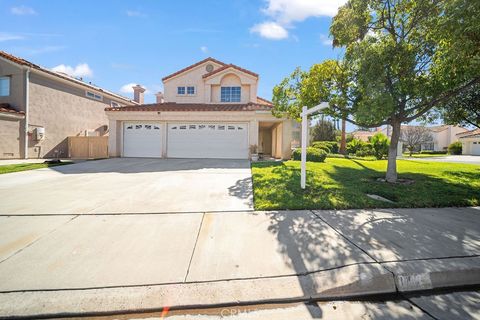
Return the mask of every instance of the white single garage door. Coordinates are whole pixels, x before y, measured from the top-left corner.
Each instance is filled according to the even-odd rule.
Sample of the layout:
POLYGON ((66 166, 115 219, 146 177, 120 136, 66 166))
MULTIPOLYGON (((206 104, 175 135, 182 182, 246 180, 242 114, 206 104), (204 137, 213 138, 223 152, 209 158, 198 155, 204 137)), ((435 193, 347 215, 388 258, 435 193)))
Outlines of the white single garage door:
POLYGON ((123 146, 123 157, 162 157, 162 134, 161 125, 158 123, 134 122, 124 123, 123 146))
POLYGON ((472 143, 472 155, 480 155, 480 142, 475 141, 473 142, 472 143))
POLYGON ((173 158, 208 158, 231 159, 248 159, 249 154, 248 141, 248 124, 243 123, 168 123, 167 139, 167 156, 173 158))

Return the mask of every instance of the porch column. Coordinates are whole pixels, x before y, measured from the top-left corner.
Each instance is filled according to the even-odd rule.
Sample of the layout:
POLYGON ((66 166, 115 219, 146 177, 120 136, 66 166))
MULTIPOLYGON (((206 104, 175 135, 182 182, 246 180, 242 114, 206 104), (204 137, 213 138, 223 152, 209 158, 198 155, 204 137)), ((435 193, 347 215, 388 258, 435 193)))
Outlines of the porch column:
POLYGON ((114 157, 118 156, 117 151, 117 121, 115 120, 109 120, 109 134, 108 141, 109 155, 110 157, 114 157))
POLYGON ((259 129, 258 120, 255 119, 255 120, 250 121, 249 143, 251 145, 257 145, 258 148, 258 141, 259 129))

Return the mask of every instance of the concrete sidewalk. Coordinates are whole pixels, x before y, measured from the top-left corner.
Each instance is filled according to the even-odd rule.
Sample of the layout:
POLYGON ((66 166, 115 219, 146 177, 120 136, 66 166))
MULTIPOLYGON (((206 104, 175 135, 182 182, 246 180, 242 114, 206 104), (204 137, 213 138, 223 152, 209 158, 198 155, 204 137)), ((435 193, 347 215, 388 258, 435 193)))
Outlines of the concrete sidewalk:
POLYGON ((158 310, 164 307, 186 308, 245 303, 284 302, 317 299, 336 299, 348 297, 416 291, 476 284, 480 284, 480 208, 447 208, 443 209, 398 209, 376 210, 194 213, 177 214, 26 216, 0 216, 0 316, 20 316, 87 315, 118 312, 158 310))

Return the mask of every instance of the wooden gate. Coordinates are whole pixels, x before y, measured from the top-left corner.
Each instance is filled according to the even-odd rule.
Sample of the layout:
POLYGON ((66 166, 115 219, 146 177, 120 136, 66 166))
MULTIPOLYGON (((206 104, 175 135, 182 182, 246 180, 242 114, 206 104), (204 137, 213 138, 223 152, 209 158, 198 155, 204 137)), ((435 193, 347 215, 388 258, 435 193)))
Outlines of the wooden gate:
POLYGON ((95 136, 88 137, 84 136, 73 136, 68 138, 68 152, 69 158, 76 159, 89 159, 108 158, 108 136, 97 137, 95 136))

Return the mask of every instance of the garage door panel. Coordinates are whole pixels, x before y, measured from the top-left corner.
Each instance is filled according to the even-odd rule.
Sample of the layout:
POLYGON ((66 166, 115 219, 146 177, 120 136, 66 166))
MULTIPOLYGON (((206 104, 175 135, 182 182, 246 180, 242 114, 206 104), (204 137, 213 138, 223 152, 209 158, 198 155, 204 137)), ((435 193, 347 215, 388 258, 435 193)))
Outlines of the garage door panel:
POLYGON ((123 157, 162 157, 162 135, 161 124, 157 123, 124 123, 123 157))
POLYGON ((214 158, 237 159, 244 159, 248 158, 248 125, 244 123, 240 124, 224 123, 203 123, 187 124, 175 123, 168 125, 168 142, 167 151, 168 157, 177 158, 214 158))
POLYGON ((475 141, 473 142, 472 143, 472 150, 471 154, 474 155, 480 155, 480 142, 475 141))

